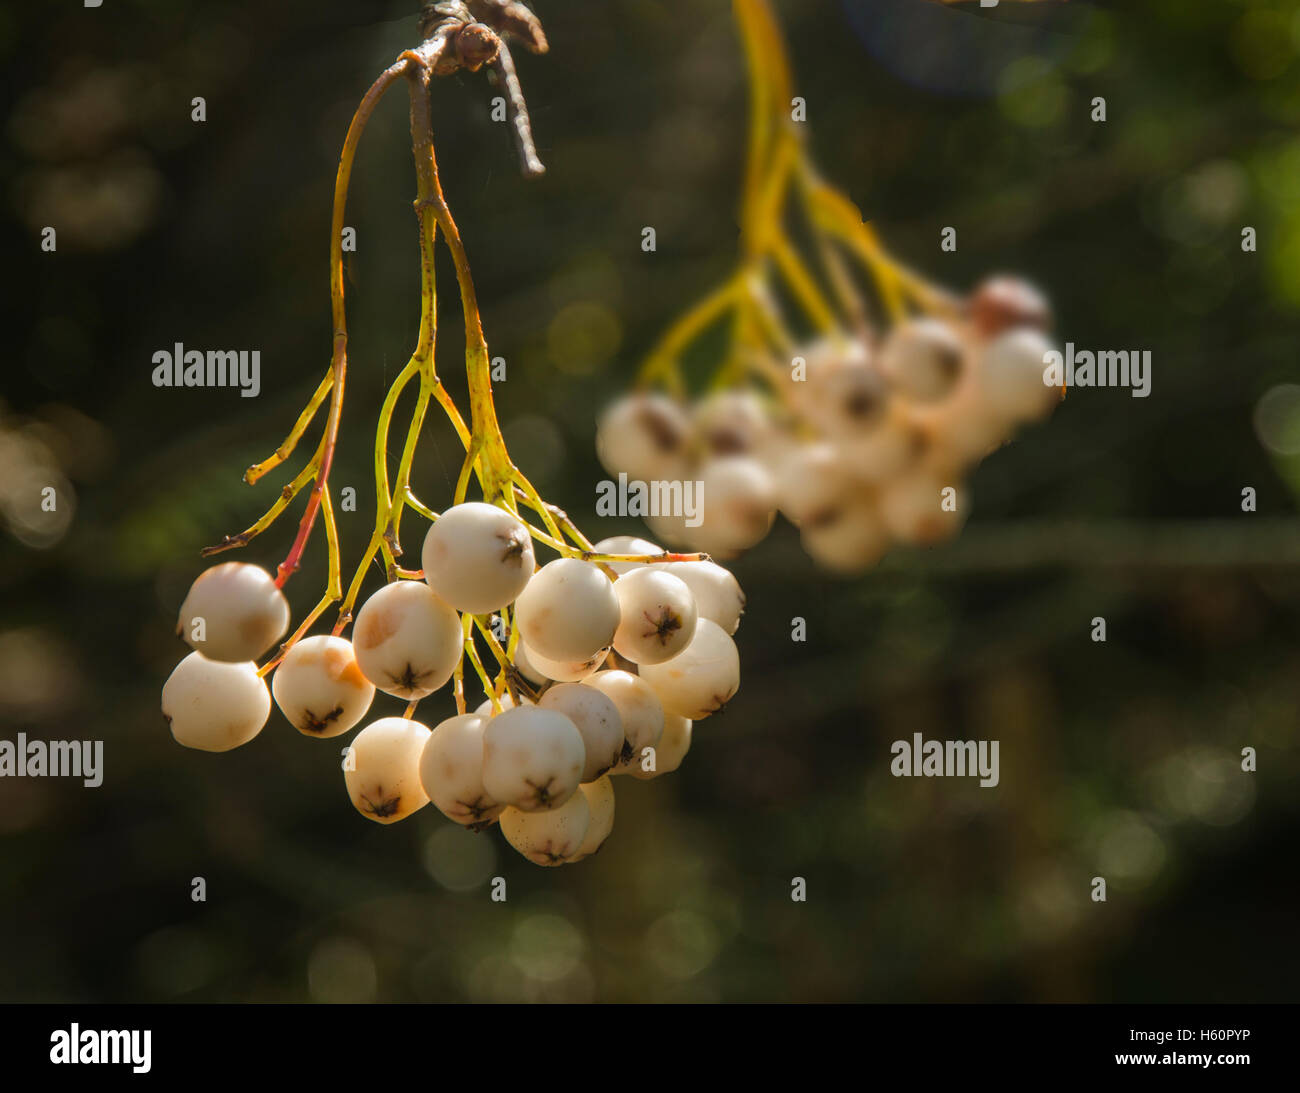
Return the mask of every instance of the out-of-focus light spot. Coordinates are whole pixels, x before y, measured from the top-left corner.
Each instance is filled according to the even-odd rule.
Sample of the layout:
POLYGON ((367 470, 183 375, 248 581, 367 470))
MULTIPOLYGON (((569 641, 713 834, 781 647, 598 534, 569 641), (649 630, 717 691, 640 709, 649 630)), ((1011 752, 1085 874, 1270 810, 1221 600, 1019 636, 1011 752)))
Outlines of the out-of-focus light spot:
POLYGON ((1215 826, 1228 826, 1241 820, 1253 806, 1255 794, 1255 775, 1241 770, 1239 754, 1207 749, 1191 749, 1168 758, 1160 770, 1160 786, 1165 805, 1172 814, 1181 818, 1193 819, 1215 826))
POLYGON ((613 311, 602 304, 591 301, 580 301, 568 305, 555 316, 547 331, 548 350, 551 362, 558 370, 571 375, 589 375, 610 361, 618 351, 622 341, 622 326, 613 311))
POLYGON ((459 892, 475 889, 487 881, 493 874, 497 859, 494 841, 483 833, 474 833, 456 823, 447 823, 436 830, 425 842, 423 859, 426 870, 443 889, 459 892))
POLYGON ((1035 875, 1020 887, 1017 915, 1027 934, 1039 942, 1049 942, 1069 932, 1077 923, 1086 893, 1079 883, 1079 875, 1072 877, 1062 868, 1051 868, 1035 875))
POLYGON ((1267 449, 1277 454, 1290 456, 1300 454, 1300 384, 1281 384, 1271 388, 1261 397, 1256 405, 1253 416, 1254 427, 1260 443, 1267 449))
POLYGON ((1096 857, 1101 875, 1132 881, 1144 882, 1153 878, 1165 862, 1166 852, 1163 840, 1138 814, 1127 811, 1117 811, 1103 817, 1096 833, 1096 857))
POLYGON ((678 979, 687 979, 697 975, 709 966, 716 957, 719 947, 718 934, 711 922, 700 915, 689 911, 673 911, 657 919, 646 932, 644 950, 651 963, 667 976, 678 979))
POLYGON ((320 942, 313 950, 308 961, 308 985, 310 996, 314 1001, 324 1003, 366 1003, 374 1001, 377 995, 378 977, 374 961, 369 951, 362 945, 348 938, 329 938, 320 942))
POLYGON ((139 978, 149 994, 168 998, 180 996, 201 988, 210 982, 218 965, 218 957, 210 939, 200 932, 182 926, 156 931, 141 942, 136 955, 139 978))
POLYGON ((1067 96, 1064 83, 1058 70, 1049 62, 1039 57, 1029 56, 1014 61, 1004 69, 999 79, 999 98, 1002 111, 1011 120, 1028 128, 1047 128, 1058 122, 1063 113, 1067 96))
POLYGON ((58 711, 74 700, 81 669, 73 653, 54 633, 37 627, 27 627, 0 632, 0 721, 21 722, 58 711))
POLYGON ((1244 168, 1233 160, 1217 159, 1202 164, 1189 174, 1185 180, 1188 203, 1192 211, 1205 222, 1220 225, 1232 222, 1241 212, 1249 193, 1249 180, 1244 168))
POLYGON ((164 185, 161 175, 142 152, 117 153, 105 161, 35 169, 20 177, 16 188, 22 218, 34 234, 48 225, 57 226, 59 248, 99 251, 112 250, 130 243, 151 225, 162 203, 164 185))
POLYGON ((531 914, 519 921, 514 930, 510 945, 511 960, 520 971, 534 979, 547 982, 563 979, 578 967, 585 945, 583 936, 567 918, 551 914, 531 914))
POLYGON ((1241 71, 1252 79, 1269 80, 1281 75, 1291 63, 1296 51, 1286 16, 1283 12, 1263 7, 1255 7, 1243 13, 1232 29, 1230 36, 1231 53, 1241 71))

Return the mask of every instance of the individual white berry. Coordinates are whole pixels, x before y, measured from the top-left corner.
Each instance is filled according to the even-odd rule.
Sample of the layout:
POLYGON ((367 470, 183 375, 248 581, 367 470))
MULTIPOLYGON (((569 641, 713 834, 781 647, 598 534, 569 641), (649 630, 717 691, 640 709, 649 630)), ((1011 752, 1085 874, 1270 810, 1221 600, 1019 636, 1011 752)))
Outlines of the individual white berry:
POLYGON ((938 319, 926 317, 905 321, 893 329, 881 349, 880 366, 882 374, 898 391, 916 402, 929 403, 943 398, 952 391, 962 371, 965 347, 958 333, 951 324, 938 319))
POLYGON ((426 582, 437 595, 457 610, 473 614, 487 614, 498 610, 515 600, 529 582, 535 567, 534 551, 528 530, 520 520, 503 509, 480 502, 467 502, 448 508, 429 529, 423 546, 422 561, 426 582))
POLYGON ((857 338, 827 338, 808 344, 800 349, 795 358, 803 361, 803 369, 788 368, 786 389, 791 403, 801 416, 814 422, 826 413, 826 399, 828 390, 834 388, 833 374, 843 368, 860 368, 869 365, 871 353, 865 342, 857 338))
POLYGON ((516 601, 515 619, 521 636, 528 644, 529 650, 552 660, 581 662, 610 645, 619 622, 618 600, 609 577, 595 564, 572 558, 560 558, 548 563, 537 572, 516 601))
POLYGON ((970 315, 972 323, 980 337, 991 339, 1014 327, 1028 326, 1046 329, 1051 321, 1050 307, 1045 297, 1035 286, 1020 278, 1008 276, 994 276, 981 283, 972 294, 970 304, 970 315))
POLYGON ((653 688, 663 705, 665 712, 696 720, 700 720, 722 709, 739 689, 740 677, 739 655, 734 642, 720 626, 707 619, 700 619, 690 645, 676 657, 662 664, 641 666, 641 677, 653 688))
POLYGON ((195 652, 186 656, 175 668, 162 688, 162 712, 176 741, 184 746, 210 752, 224 752, 249 742, 262 730, 269 716, 271 701, 266 685, 253 662, 233 663, 210 660, 195 652))
POLYGON ((890 540, 874 498, 859 495, 834 510, 824 510, 817 519, 806 522, 801 526, 801 542, 808 554, 822 567, 842 575, 860 574, 878 562, 890 546, 890 540))
POLYGON ((619 577, 613 586, 619 602, 620 622, 613 639, 613 646, 620 655, 637 664, 661 663, 675 656, 685 648, 693 635, 698 616, 694 597, 688 585, 669 571, 644 567, 619 577))
POLYGON ((585 748, 581 734, 569 718, 555 710, 528 706, 506 710, 490 719, 483 735, 484 754, 483 783, 489 795, 497 801, 526 811, 548 810, 563 804, 576 791, 586 764, 585 748))
POLYGON ((1053 345, 1043 333, 1030 327, 1020 327, 1006 332, 988 344, 979 358, 976 371, 979 393, 994 416, 1012 425, 1020 424, 1046 417, 1060 399, 1059 389, 1044 382, 1046 369, 1045 355, 1053 350, 1053 345))
POLYGON ((1009 432, 1008 424, 988 406, 981 392, 978 377, 968 373, 949 396, 936 404, 909 407, 909 415, 926 436, 927 448, 922 461, 936 468, 960 470, 982 459, 1007 439, 1009 432))
POLYGON ((536 686, 540 686, 550 679, 535 661, 533 653, 527 649, 526 644, 522 640, 518 640, 515 645, 512 661, 517 670, 531 683, 536 686))
POLYGON ((357 662, 364 675, 382 691, 407 700, 422 698, 443 686, 451 677, 462 656, 464 636, 460 619, 455 610, 419 580, 400 580, 384 586, 368 599, 357 616, 353 637, 357 662))
POLYGON ((755 453, 761 446, 769 429, 769 416, 763 402, 756 392, 749 390, 722 389, 708 394, 695 405, 692 416, 693 431, 701 448, 710 456, 725 456, 755 453))
POLYGON ((560 806, 544 811, 530 812, 511 807, 504 810, 499 820, 502 833, 510 845, 535 864, 546 866, 560 865, 571 859, 583 846, 590 824, 590 809, 586 796, 580 792, 574 794, 560 806))
POLYGON ((584 783, 595 780, 611 768, 620 760, 624 741, 624 731, 620 714, 614 702, 598 689, 579 683, 560 683, 551 687, 541 697, 538 704, 541 708, 553 710, 566 716, 573 722, 583 739, 586 758, 580 781, 584 783))
MULTIPOLYGON (((554 660, 544 657, 531 648, 527 650, 527 659, 532 667, 543 674, 546 679, 558 682, 581 682, 600 670, 609 653, 609 648, 603 648, 591 657, 579 661, 554 660)), ((523 649, 524 643, 520 640, 518 647, 523 649)))
POLYGON ((624 741, 620 761, 610 773, 616 774, 627 773, 633 763, 639 762, 645 748, 656 746, 662 737, 665 717, 663 705, 652 687, 642 677, 620 670, 606 670, 593 675, 588 683, 613 701, 619 712, 624 732, 624 741))
POLYGON ((693 592, 699 619, 709 619, 721 626, 728 634, 735 634, 745 607, 746 599, 737 580, 729 570, 711 561, 656 563, 656 568, 661 568, 682 580, 693 592))
POLYGON ((879 495, 879 512, 884 525, 892 536, 905 542, 926 545, 954 536, 966 520, 969 499, 958 481, 946 482, 929 470, 920 470, 890 482, 879 495))
POLYGON ((915 405, 900 398, 892 401, 883 419, 872 427, 855 434, 842 436, 835 441, 842 460, 856 479, 875 486, 906 471, 920 462, 928 449, 929 437, 915 421, 911 412, 915 405))
POLYGON ((361 814, 378 823, 389 824, 399 821, 426 805, 430 801, 421 784, 420 765, 422 752, 430 736, 430 730, 419 722, 401 717, 389 717, 380 719, 363 728, 352 741, 344 767, 345 784, 353 804, 361 814))
POLYGON ((359 723, 369 709, 375 693, 375 687, 359 669, 351 641, 337 636, 316 635, 302 639, 292 647, 275 670, 272 680, 272 693, 277 704, 290 723, 305 735, 322 738, 338 736, 359 723))
MULTIPOLYGON (((594 544, 593 551, 602 554, 651 555, 662 553, 664 549, 649 540, 632 536, 612 536, 604 539, 594 544)), ((629 562, 605 563, 617 573, 622 574, 641 567, 643 563, 629 562)))
POLYGON ((259 566, 236 561, 212 566, 194 581, 180 609, 177 632, 192 648, 211 660, 230 662, 255 661, 286 634, 291 616, 289 604, 269 573, 259 566))
POLYGON ((794 451, 776 477, 776 495, 780 509, 795 526, 802 526, 807 520, 816 520, 843 507, 855 489, 856 481, 835 445, 825 442, 803 444, 794 451))
POLYGON ((691 746, 692 720, 668 713, 665 718, 664 730, 659 744, 653 748, 654 770, 645 770, 648 759, 630 764, 627 773, 640 780, 650 780, 663 774, 677 770, 691 746))
POLYGON ((888 387, 878 370, 872 365, 856 359, 841 359, 810 373, 807 382, 807 417, 813 425, 829 438, 843 438, 859 436, 881 426, 887 420, 890 401, 888 387))
POLYGON ((586 836, 576 852, 567 859, 571 864, 596 852, 612 832, 615 816, 615 794, 612 780, 608 774, 593 782, 580 785, 579 791, 586 799, 589 809, 589 823, 586 836))
POLYGON ((776 500, 772 479, 763 464, 753 457, 732 456, 711 459, 701 467, 698 480, 700 501, 699 522, 697 526, 686 525, 690 540, 698 549, 722 557, 733 557, 762 540, 770 529, 775 516, 776 500))
POLYGON ((437 725, 423 745, 419 765, 420 784, 432 803, 446 816, 459 824, 476 827, 490 823, 499 816, 504 808, 488 794, 483 784, 483 734, 489 719, 478 714, 462 714, 446 719, 437 725))
POLYGON ((597 453, 601 463, 610 474, 626 473, 630 479, 646 481, 672 477, 685 452, 690 424, 686 414, 679 404, 664 396, 656 394, 637 393, 625 397, 608 406, 598 420, 596 438, 597 453))

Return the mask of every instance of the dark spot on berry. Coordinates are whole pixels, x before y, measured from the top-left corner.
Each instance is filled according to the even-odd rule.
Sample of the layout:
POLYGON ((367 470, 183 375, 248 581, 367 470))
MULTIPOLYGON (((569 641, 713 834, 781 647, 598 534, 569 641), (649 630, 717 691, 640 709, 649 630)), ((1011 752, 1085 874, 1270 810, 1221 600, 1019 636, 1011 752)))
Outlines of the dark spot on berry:
POLYGON ((304 711, 303 722, 299 727, 306 732, 319 733, 324 731, 328 726, 339 719, 344 712, 342 706, 338 706, 323 717, 318 717, 310 711, 304 711))
POLYGON ((684 436, 677 422, 659 407, 648 405, 641 408, 636 418, 638 424, 644 428, 657 448, 664 452, 672 452, 678 450, 684 442, 684 436))
POLYGON ((398 811, 401 799, 398 795, 376 803, 372 801, 364 795, 361 795, 361 799, 365 806, 365 810, 377 817, 382 818, 395 815, 398 811))
POLYGON ((527 535, 518 529, 513 529, 498 536, 505 544, 501 558, 502 563, 510 562, 522 564, 524 548, 527 544, 528 539, 527 535))
POLYGON ((648 611, 643 613, 650 628, 643 636, 657 638, 664 647, 676 631, 681 629, 682 624, 680 616, 667 607, 660 607, 657 617, 648 611))

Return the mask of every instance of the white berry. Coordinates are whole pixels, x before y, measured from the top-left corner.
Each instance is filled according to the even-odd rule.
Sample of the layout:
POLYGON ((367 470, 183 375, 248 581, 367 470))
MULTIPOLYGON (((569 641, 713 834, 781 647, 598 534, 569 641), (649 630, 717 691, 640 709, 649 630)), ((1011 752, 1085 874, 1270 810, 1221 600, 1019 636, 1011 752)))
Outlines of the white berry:
POLYGON ((619 604, 610 579, 597 565, 572 558, 559 558, 541 568, 518 597, 515 618, 521 636, 528 644, 529 650, 551 660, 583 661, 610 645, 619 622, 619 604))
POLYGON ((817 520, 806 522, 801 529, 801 542, 808 554, 820 565, 838 574, 853 575, 861 573, 878 562, 890 546, 890 539, 878 507, 870 497, 855 497, 838 508, 823 512, 817 520))
POLYGON ((375 693, 375 687, 362 673, 357 663, 352 643, 343 637, 319 635, 302 639, 291 648, 275 671, 272 680, 272 693, 277 704, 291 724, 305 735, 322 738, 338 736, 359 723, 369 709, 375 693))
POLYGON ((721 626, 728 634, 735 634, 747 600, 736 578, 725 568, 711 561, 656 563, 656 568, 661 568, 682 580, 693 592, 699 619, 709 619, 721 626))
POLYGON ((588 684, 610 698, 618 709, 624 730, 624 739, 621 761, 611 770, 613 774, 627 773, 632 764, 639 762, 645 748, 656 746, 662 737, 665 717, 663 705, 652 687, 642 677, 620 670, 600 671, 588 680, 588 684))
POLYGON ((532 705, 506 710, 490 719, 483 735, 484 756, 483 782, 488 794, 497 801, 526 811, 548 810, 563 804, 576 791, 586 764, 585 748, 581 734, 568 716, 532 705))
POLYGON ((642 567, 620 577, 613 585, 619 603, 620 621, 613 639, 614 649, 625 658, 638 664, 660 663, 674 657, 686 647, 694 633, 698 615, 694 597, 689 587, 670 571, 642 567))
POLYGON ((723 557, 732 557, 754 545, 766 536, 775 517, 776 497, 771 475, 760 461, 750 456, 732 456, 711 459, 699 471, 700 512, 698 526, 687 525, 687 534, 698 549, 723 557))
POLYGON ((529 812, 514 808, 506 808, 500 816, 501 831, 508 843, 528 859, 538 865, 553 866, 563 864, 579 851, 584 843, 590 824, 590 810, 586 796, 581 793, 575 793, 563 804, 547 811, 529 812))
POLYGON ((489 795, 483 785, 483 734, 489 719, 478 714, 463 714, 446 719, 435 727, 422 749, 419 766, 420 784, 432 803, 447 817, 462 825, 475 826, 489 823, 500 815, 504 807, 489 795))
POLYGON ((400 580, 385 586, 368 599, 357 616, 353 638, 358 665, 366 677, 382 691, 407 700, 422 698, 441 687, 450 679, 461 659, 464 637, 460 619, 455 610, 418 580, 400 580))
MULTIPOLYGON (((581 682, 598 671, 608 656, 609 648, 602 648, 592 656, 582 660, 554 660, 545 657, 529 647, 526 652, 526 658, 533 669, 539 672, 547 679, 559 682, 581 682)), ((522 639, 518 644, 516 652, 517 658, 519 649, 525 648, 522 639)))
POLYGON ((615 795, 612 779, 606 775, 595 781, 580 785, 579 791, 585 798, 589 808, 589 823, 586 836, 576 852, 567 859, 571 864, 597 851, 612 831, 615 817, 615 795))
POLYGON ((919 470, 891 481, 879 495, 879 512, 885 527, 896 539, 915 544, 930 544, 954 536, 967 518, 968 499, 959 482, 947 482, 931 471, 919 470))
POLYGON ((180 609, 177 632, 191 647, 211 660, 230 662, 254 661, 271 648, 288 630, 291 614, 287 600, 267 571, 253 564, 230 562, 208 568, 195 580, 180 609))
POLYGON ((626 772, 639 780, 650 780, 660 775, 677 770, 691 746, 692 720, 670 714, 665 717, 664 731, 659 744, 653 748, 654 770, 645 770, 647 759, 632 763, 626 772))
POLYGON ((610 769, 620 760, 624 741, 624 731, 620 714, 614 702, 598 689, 579 683, 563 683, 552 686, 540 699, 538 705, 565 715, 573 722, 583 739, 586 759, 580 782, 592 782, 610 769))
POLYGON ((517 518, 501 508, 480 502, 468 502, 448 508, 428 530, 421 555, 425 578, 430 588, 455 609, 472 614, 485 614, 497 611, 517 598, 531 578, 535 565, 531 538, 525 525, 517 518))
POLYGON ((383 824, 391 824, 404 818, 426 805, 429 799, 421 784, 420 765, 422 751, 430 735, 430 730, 421 723, 403 717, 389 717, 375 721, 361 730, 353 740, 344 767, 345 784, 353 804, 367 818, 383 824))
POLYGON ((723 708, 739 689, 739 656, 735 644, 722 628, 708 619, 701 619, 692 641, 681 654, 664 664, 642 666, 641 677, 654 689, 666 712, 698 721, 723 708))
POLYGON ((1020 327, 1004 333, 988 344, 978 362, 977 373, 980 394, 994 416, 1012 425, 1020 424, 1047 416, 1059 400, 1059 389, 1046 383, 1044 377, 1047 367, 1043 357, 1054 349, 1049 339, 1039 331, 1030 327, 1020 327))
POLYGON ((649 480, 674 477, 675 468, 684 455, 689 429, 689 420, 679 404, 662 395, 637 393, 625 397, 608 406, 598 420, 596 436, 597 453, 602 465, 611 474, 626 473, 630 479, 649 480))
POLYGON ((271 701, 266 685, 253 662, 235 663, 212 661, 195 652, 188 655, 178 664, 162 688, 162 712, 176 741, 184 746, 210 752, 224 752, 249 742, 262 730, 269 716, 271 701))
POLYGON ((961 373, 965 351, 961 338, 950 324, 934 318, 921 318, 903 322, 892 330, 881 351, 880 364, 882 373, 901 393, 918 402, 928 403, 942 399, 953 389, 961 373))

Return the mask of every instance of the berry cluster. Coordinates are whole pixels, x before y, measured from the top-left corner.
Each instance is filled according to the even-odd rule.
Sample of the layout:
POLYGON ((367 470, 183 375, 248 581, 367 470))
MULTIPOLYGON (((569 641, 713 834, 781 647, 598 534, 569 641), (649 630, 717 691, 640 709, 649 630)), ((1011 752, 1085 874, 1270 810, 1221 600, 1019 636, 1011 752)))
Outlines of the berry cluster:
POLYGON ((779 30, 766 0, 732 0, 752 78, 749 155, 741 203, 742 257, 732 275, 673 323, 641 367, 637 392, 606 408, 596 442, 605 468, 639 481, 699 482, 700 512, 653 515, 649 525, 661 540, 731 558, 762 540, 780 510, 799 528, 807 553, 832 571, 855 574, 874 564, 892 542, 927 543, 955 533, 968 512, 960 482, 973 465, 1025 423, 1048 415, 1059 393, 1043 382, 1049 307, 1037 290, 1018 278, 994 277, 961 300, 893 260, 851 201, 819 176, 806 149, 806 130, 779 30), (689 401, 684 362, 709 331, 725 323, 726 338, 704 398, 689 401))
MULTIPOLYGON (((180 610, 177 632, 193 649, 162 687, 162 709, 177 742, 218 753, 248 743, 265 727, 273 700, 301 734, 327 740, 365 721, 378 690, 406 702, 404 714, 370 721, 345 750, 344 779, 353 806, 370 820, 390 825, 431 802, 455 822, 478 830, 498 821, 508 841, 530 860, 546 866, 576 860, 597 850, 613 828, 612 774, 648 779, 677 768, 690 745, 692 724, 721 709, 739 688, 739 656, 733 640, 744 600, 734 577, 703 555, 671 553, 643 540, 588 541, 564 512, 544 500, 509 456, 495 414, 489 360, 466 253, 438 181, 429 114, 430 77, 507 62, 506 36, 542 52, 546 42, 528 9, 492 0, 448 0, 426 6, 421 47, 404 52, 367 93, 348 130, 336 185, 331 264, 335 344, 331 366, 289 435, 273 456, 244 473, 251 485, 288 458, 328 397, 330 411, 316 452, 260 521, 204 552, 209 555, 244 546, 268 528, 309 482, 313 484, 293 544, 275 576, 251 563, 220 563, 197 577, 180 610), (362 128, 384 92, 403 77, 409 82, 421 257, 421 319, 418 345, 390 388, 375 431, 376 520, 368 545, 345 592, 329 478, 337 441, 348 352, 339 238, 352 163, 362 128), (467 423, 434 370, 436 240, 440 237, 451 252, 464 312, 470 419, 467 423), (466 453, 451 504, 439 515, 418 499, 410 484, 413 458, 431 401, 441 406, 466 453), (318 514, 324 525, 329 568, 326 592, 268 661, 255 663, 289 633, 291 610, 282 589, 298 567, 318 514), (388 438, 393 414, 405 387, 418 381, 418 394, 394 479, 390 477, 388 438), (400 520, 407 508, 429 520, 419 571, 401 568, 400 520), (417 704, 451 682, 457 713, 431 728, 415 719, 417 704), (353 611, 373 562, 382 559, 388 582, 353 611), (464 681, 468 662, 487 696, 473 713, 466 708, 464 681), (331 634, 308 635, 322 612, 339 602, 339 615, 331 634), (539 567, 537 546, 557 555, 539 567), (484 499, 467 499, 474 480, 484 499), (524 519, 529 508, 543 526, 524 519)), ((516 118, 526 172, 540 172, 525 123, 516 118)), ((515 111, 523 110, 516 79, 511 85, 515 111)))
POLYGON ((893 542, 927 544, 955 534, 969 509, 960 483, 972 466, 1023 426, 1048 415, 1060 394, 1042 380, 1049 309, 1040 294, 1024 281, 1003 277, 983 283, 954 316, 908 316, 882 335, 827 337, 798 348, 787 369, 768 361, 764 383, 721 388, 690 404, 663 392, 635 392, 615 402, 602 414, 597 433, 598 454, 608 471, 643 480, 693 480, 701 483, 702 507, 694 527, 680 514, 648 516, 650 527, 665 542, 730 559, 764 539, 780 510, 800 531, 802 544, 814 561, 835 572, 854 573, 872 566, 893 542))
POLYGON ((690 744, 693 723, 721 709, 739 688, 739 656, 732 638, 743 610, 743 596, 733 576, 717 564, 662 552, 653 543, 621 537, 602 541, 583 557, 559 557, 537 568, 531 531, 518 517, 495 505, 469 501, 447 509, 428 530, 423 547, 423 580, 399 577, 370 596, 357 613, 352 640, 337 634, 305 637, 287 644, 274 662, 270 692, 255 662, 288 632, 291 611, 283 593, 265 569, 245 563, 221 563, 198 576, 179 611, 178 632, 193 648, 162 687, 162 710, 178 743, 204 751, 224 752, 253 740, 268 721, 272 697, 288 721, 306 736, 325 739, 345 733, 366 719, 377 690, 409 702, 407 716, 375 719, 355 736, 344 765, 346 788, 357 811, 379 823, 392 824, 431 802, 451 820, 478 830, 498 820, 508 842, 532 861, 548 866, 576 860, 597 850, 612 829, 614 797, 610 774, 649 779, 678 768, 690 744), (488 697, 474 713, 465 712, 461 673, 466 654, 483 671, 471 636, 476 626, 502 668, 495 682, 482 672, 488 697), (460 713, 430 728, 413 718, 414 705, 454 679, 460 713))

